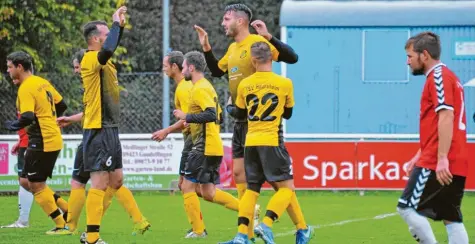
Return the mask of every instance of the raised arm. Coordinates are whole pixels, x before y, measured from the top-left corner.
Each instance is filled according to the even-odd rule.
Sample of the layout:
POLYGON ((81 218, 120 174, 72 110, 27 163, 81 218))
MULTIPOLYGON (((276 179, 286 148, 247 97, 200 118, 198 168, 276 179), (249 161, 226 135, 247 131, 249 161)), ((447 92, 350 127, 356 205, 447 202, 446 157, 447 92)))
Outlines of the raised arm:
POLYGON ((260 20, 256 20, 251 23, 251 26, 255 29, 258 34, 262 36, 267 40, 274 46, 276 51, 278 52, 277 55, 273 55, 275 61, 280 61, 291 64, 298 62, 298 56, 292 48, 288 45, 284 43, 277 38, 273 36, 268 31, 266 26, 264 22, 260 20))
POLYGON ((219 62, 217 58, 215 56, 212 51, 211 45, 210 45, 207 32, 201 27, 196 25, 194 27, 198 35, 200 43, 203 49, 204 54, 207 65, 213 77, 220 77, 226 74, 228 72, 223 71, 219 66, 219 62))
POLYGON ((113 18, 113 23, 110 31, 101 49, 98 54, 98 60, 101 65, 105 65, 112 56, 114 52, 119 44, 121 36, 123 31, 123 27, 125 24, 125 14, 127 9, 124 5, 114 13, 113 18))

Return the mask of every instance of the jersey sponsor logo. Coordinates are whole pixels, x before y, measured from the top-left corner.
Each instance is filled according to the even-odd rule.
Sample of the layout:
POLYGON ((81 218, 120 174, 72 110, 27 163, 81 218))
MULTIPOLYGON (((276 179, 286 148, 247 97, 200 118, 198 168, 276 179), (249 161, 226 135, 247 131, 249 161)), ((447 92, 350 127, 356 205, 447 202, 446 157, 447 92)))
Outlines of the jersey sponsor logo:
POLYGON ((236 73, 238 71, 238 67, 235 67, 231 68, 231 73, 236 73))
POLYGON ((247 50, 243 50, 240 55, 240 58, 243 59, 247 56, 247 50))

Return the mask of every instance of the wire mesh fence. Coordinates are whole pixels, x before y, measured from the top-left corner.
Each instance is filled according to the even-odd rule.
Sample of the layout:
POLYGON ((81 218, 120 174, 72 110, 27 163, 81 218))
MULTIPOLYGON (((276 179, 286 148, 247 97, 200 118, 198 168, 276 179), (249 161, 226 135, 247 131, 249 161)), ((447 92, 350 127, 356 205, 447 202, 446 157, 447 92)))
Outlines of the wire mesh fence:
MULTIPOLYGON (((120 73, 118 76, 119 84, 128 91, 121 93, 121 120, 120 129, 121 133, 149 133, 162 128, 163 95, 162 88, 162 73, 158 72, 142 72, 138 73, 120 73)), ((51 73, 39 75, 49 80, 56 88, 61 95, 68 106, 67 115, 71 115, 82 111, 82 85, 78 76, 72 74, 66 75, 51 73)), ((0 92, 1 96, 0 103, 0 122, 4 121, 14 119, 16 114, 16 104, 17 88, 6 75, 0 77, 0 92)), ((213 84, 218 94, 220 104, 224 107, 229 97, 227 80, 224 78, 208 78, 213 84)), ((173 80, 170 78, 170 123, 174 123, 176 120, 173 115, 174 103, 174 91, 176 87, 173 80)), ((224 121, 221 127, 221 132, 231 132, 232 124, 232 117, 224 112, 224 121)), ((81 128, 79 124, 74 125, 63 129, 63 134, 77 134, 81 133, 81 128)), ((15 132, 9 132, 2 129, 1 133, 6 134, 12 134, 15 132)))

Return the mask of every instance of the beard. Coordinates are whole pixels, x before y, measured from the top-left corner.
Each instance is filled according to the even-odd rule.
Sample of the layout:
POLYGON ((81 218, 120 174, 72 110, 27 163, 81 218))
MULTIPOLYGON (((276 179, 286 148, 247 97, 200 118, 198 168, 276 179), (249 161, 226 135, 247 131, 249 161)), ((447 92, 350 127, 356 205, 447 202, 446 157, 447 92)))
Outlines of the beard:
POLYGON ((412 70, 412 74, 415 76, 424 75, 424 68, 422 65, 422 67, 415 69, 412 70))
POLYGON ((412 74, 415 76, 424 75, 425 66, 421 60, 420 55, 419 56, 417 61, 420 65, 420 67, 418 68, 412 68, 412 74))
POLYGON ((232 38, 236 36, 237 31, 236 24, 231 24, 228 29, 226 33, 227 38, 228 37, 231 37, 232 38))
POLYGON ((184 75, 184 79, 187 81, 191 81, 192 79, 192 77, 190 73, 185 73, 184 75))

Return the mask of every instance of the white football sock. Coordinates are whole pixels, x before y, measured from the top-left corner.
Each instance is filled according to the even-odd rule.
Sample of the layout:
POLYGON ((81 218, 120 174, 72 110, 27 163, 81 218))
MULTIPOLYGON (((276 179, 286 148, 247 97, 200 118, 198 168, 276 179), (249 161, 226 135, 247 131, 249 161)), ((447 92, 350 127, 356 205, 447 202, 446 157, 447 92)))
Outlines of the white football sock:
POLYGON ((467 232, 463 223, 451 223, 447 225, 446 224, 446 228, 448 235, 449 244, 468 244, 469 240, 467 232))
POLYGON ((424 217, 420 215, 412 208, 397 208, 397 211, 408 225, 409 226, 409 230, 413 237, 422 244, 437 244, 437 242, 428 220, 424 217))
POLYGON ((29 217, 32 204, 34 199, 33 194, 28 191, 21 186, 20 185, 18 194, 19 202, 19 220, 24 223, 28 223, 29 221, 29 217))

